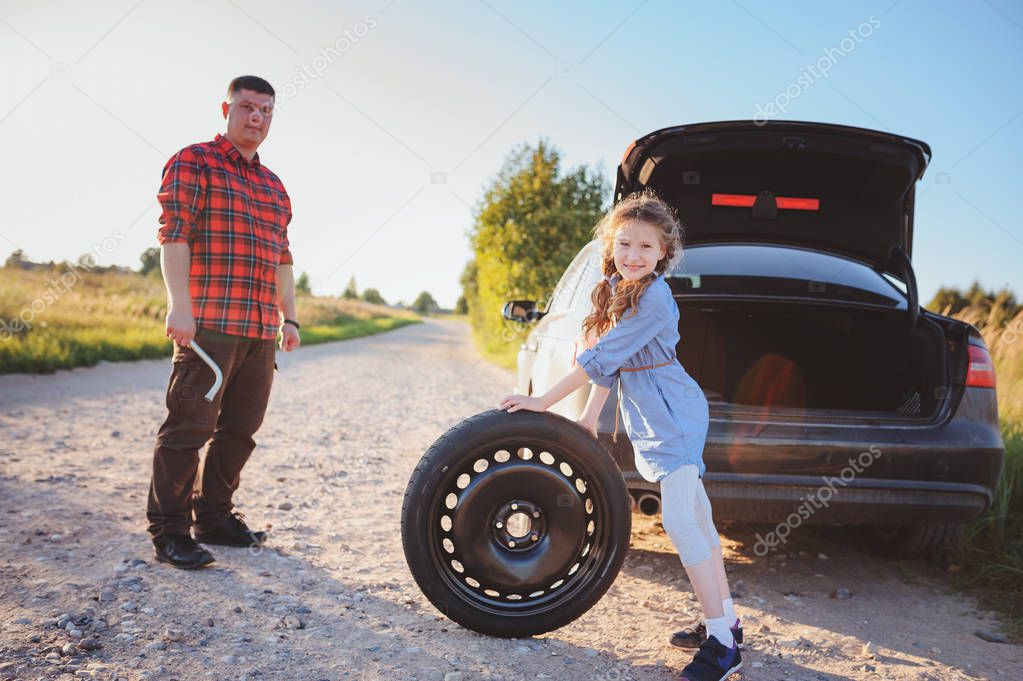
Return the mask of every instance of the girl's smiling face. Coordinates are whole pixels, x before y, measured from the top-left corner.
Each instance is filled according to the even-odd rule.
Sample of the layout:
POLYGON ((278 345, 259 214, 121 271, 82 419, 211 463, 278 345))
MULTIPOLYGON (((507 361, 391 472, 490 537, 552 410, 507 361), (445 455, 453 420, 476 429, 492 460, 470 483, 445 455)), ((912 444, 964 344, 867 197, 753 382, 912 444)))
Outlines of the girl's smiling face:
POLYGON ((624 279, 632 281, 639 280, 654 271, 657 264, 666 254, 666 250, 661 241, 658 228, 650 223, 637 220, 632 220, 621 225, 615 232, 613 254, 615 267, 624 279))

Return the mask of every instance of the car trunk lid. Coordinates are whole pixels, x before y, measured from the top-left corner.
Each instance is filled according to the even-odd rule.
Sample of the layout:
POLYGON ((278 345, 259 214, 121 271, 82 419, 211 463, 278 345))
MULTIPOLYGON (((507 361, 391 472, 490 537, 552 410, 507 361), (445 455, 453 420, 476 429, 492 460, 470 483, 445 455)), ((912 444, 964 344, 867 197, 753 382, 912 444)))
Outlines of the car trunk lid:
POLYGON ((752 121, 727 121, 665 128, 642 137, 629 147, 618 170, 616 201, 631 192, 650 187, 677 209, 685 227, 687 245, 726 242, 759 242, 802 246, 856 258, 907 281, 912 278, 911 264, 915 185, 926 169, 932 152, 926 143, 897 135, 840 125, 786 121, 768 121, 760 126, 752 121))

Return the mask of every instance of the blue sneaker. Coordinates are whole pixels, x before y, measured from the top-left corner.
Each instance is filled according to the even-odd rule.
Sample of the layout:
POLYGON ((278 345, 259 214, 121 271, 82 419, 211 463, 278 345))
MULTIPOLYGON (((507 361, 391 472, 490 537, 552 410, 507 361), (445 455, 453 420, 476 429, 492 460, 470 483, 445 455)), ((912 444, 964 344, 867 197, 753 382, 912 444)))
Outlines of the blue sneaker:
POLYGON ((737 643, 732 648, 727 648, 711 634, 700 647, 694 658, 682 671, 682 678, 688 681, 722 681, 741 668, 741 657, 737 643))

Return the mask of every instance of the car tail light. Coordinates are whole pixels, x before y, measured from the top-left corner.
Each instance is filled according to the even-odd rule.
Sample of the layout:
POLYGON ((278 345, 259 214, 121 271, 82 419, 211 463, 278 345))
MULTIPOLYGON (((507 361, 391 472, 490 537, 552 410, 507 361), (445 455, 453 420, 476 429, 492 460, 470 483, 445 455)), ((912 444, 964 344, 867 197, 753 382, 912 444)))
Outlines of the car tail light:
MULTIPOLYGON (((777 209, 818 211, 819 207, 819 198, 775 197, 777 209)), ((712 205, 739 207, 753 207, 756 199, 755 195, 720 194, 715 192, 712 196, 712 205)))
POLYGON ((968 344, 969 362, 965 385, 969 387, 995 387, 995 373, 992 358, 986 347, 972 344, 968 344))

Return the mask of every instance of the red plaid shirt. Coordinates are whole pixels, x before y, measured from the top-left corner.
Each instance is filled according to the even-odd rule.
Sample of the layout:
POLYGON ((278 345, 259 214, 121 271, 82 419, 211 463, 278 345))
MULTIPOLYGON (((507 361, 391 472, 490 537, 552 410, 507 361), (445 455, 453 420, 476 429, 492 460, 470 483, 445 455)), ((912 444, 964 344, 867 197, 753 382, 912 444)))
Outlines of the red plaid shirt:
POLYGON ((159 243, 184 242, 190 245, 190 292, 196 325, 225 333, 253 338, 271 339, 276 336, 280 320, 277 299, 277 272, 279 264, 292 264, 287 228, 292 216, 290 199, 280 179, 260 162, 257 153, 249 163, 227 138, 218 134, 213 141, 191 145, 176 153, 165 166, 158 198, 163 208, 158 235, 159 243))

